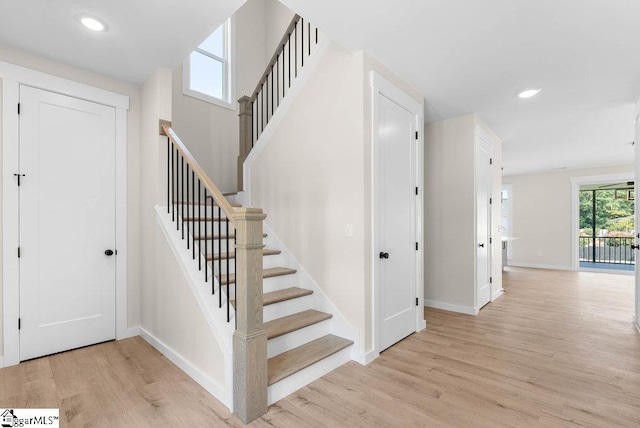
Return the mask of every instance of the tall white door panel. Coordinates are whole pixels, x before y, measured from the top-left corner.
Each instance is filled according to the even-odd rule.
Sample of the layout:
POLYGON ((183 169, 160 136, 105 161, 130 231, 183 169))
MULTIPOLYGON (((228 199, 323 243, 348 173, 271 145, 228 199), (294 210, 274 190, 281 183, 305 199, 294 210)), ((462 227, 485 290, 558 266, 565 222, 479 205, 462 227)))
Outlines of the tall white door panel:
POLYGON ((20 90, 20 186, 19 194, 20 226, 20 359, 24 360, 100 342, 115 338, 115 247, 115 109, 102 105, 21 85, 20 90))
POLYGON ((380 333, 381 351, 416 331, 416 250, 415 246, 416 222, 415 190, 416 186, 416 116, 381 94, 379 106, 378 136, 379 146, 379 191, 377 200, 379 205, 379 259, 380 309, 381 318, 380 333))

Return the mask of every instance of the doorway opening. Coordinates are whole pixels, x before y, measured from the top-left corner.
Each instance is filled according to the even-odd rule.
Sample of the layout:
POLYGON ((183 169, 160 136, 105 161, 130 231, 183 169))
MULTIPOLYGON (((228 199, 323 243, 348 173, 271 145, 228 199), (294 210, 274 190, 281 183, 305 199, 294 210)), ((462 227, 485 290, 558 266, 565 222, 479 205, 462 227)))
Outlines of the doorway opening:
POLYGON ((578 246, 579 268, 584 269, 600 269, 633 272, 635 268, 635 253, 633 248, 635 231, 634 180, 605 183, 581 184, 579 190, 579 231, 578 246))

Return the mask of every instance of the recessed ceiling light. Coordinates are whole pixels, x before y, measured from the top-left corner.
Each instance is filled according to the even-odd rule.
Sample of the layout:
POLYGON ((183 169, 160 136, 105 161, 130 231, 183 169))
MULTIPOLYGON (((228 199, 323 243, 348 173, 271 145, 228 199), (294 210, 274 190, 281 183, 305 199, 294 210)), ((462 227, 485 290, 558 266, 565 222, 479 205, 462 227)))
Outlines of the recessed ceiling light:
POLYGON ((518 95, 519 98, 530 98, 538 94, 542 90, 539 88, 529 88, 520 92, 518 95))
POLYGON ((98 32, 103 32, 107 30, 107 26, 104 22, 97 18, 92 16, 86 15, 79 15, 77 18, 80 23, 87 28, 93 31, 98 32))

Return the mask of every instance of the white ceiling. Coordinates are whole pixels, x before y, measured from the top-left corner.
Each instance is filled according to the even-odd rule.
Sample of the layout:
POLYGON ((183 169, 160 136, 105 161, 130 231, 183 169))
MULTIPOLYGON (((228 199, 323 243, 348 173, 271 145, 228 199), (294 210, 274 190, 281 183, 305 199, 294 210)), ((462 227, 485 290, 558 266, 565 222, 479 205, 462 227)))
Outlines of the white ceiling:
MULTIPOLYGON (((512 174, 633 162, 633 105, 640 92, 640 2, 636 0, 402 0, 398 1, 378 0, 281 0, 291 9, 311 20, 333 39, 354 51, 366 49, 424 94, 427 121, 435 121, 476 112, 504 141, 504 174, 512 174), (529 100, 519 100, 515 93, 532 85, 544 88, 538 96, 529 100)), ((245 0, 0 0, 0 42, 63 62, 140 84, 157 66, 173 67, 245 0), (111 30, 103 34, 90 34, 73 20, 79 12, 87 12, 107 20, 111 30)))

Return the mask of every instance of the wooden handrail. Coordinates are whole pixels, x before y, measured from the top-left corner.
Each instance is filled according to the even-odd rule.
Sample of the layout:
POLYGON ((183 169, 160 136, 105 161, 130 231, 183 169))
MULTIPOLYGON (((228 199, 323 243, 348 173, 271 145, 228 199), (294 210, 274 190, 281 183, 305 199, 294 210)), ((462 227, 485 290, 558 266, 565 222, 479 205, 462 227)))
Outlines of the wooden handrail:
POLYGON ((216 202, 221 208, 232 223, 235 224, 235 209, 228 201, 223 194, 212 181, 170 126, 164 124, 161 126, 171 142, 182 155, 185 160, 216 202))
POLYGON ((300 16, 296 14, 287 28, 283 36, 278 45, 278 47, 275 52, 268 64, 263 74, 258 83, 254 92, 251 97, 251 102, 256 100, 262 86, 263 85, 280 55, 283 51, 290 36, 297 24, 301 18, 300 16))

